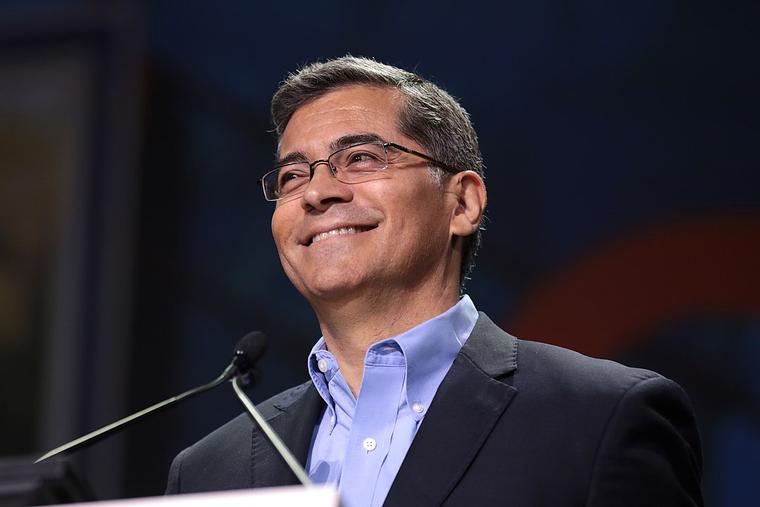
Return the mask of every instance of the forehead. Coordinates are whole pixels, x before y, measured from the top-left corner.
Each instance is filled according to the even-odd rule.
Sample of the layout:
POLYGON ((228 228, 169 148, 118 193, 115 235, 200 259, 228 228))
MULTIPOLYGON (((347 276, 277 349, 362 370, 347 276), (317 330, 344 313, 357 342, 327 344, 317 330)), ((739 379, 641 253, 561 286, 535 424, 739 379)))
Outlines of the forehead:
POLYGON ((330 143, 341 137, 358 133, 369 133, 376 134, 386 140, 398 141, 400 136, 397 124, 401 95, 396 89, 356 85, 337 89, 307 103, 296 110, 281 137, 278 152, 283 155, 293 151, 297 151, 315 154, 329 147, 330 143))

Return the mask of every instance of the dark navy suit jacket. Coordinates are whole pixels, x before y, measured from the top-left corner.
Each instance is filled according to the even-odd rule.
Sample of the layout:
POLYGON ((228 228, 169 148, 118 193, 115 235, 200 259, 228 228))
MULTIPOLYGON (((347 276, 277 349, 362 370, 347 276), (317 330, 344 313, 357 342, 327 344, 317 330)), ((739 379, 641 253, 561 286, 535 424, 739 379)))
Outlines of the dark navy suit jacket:
MULTIPOLYGON (((698 431, 688 397, 677 384, 651 371, 629 368, 613 362, 590 358, 559 347, 517 339, 507 334, 481 313, 475 328, 439 388, 386 498, 386 506, 635 506, 662 506, 701 505, 701 452, 698 431)), ((167 494, 296 484, 296 479, 246 414, 242 414, 178 455, 171 466, 167 494)), ((310 381, 276 396, 258 406, 265 417, 303 464, 306 460, 315 427, 325 406, 310 381)))

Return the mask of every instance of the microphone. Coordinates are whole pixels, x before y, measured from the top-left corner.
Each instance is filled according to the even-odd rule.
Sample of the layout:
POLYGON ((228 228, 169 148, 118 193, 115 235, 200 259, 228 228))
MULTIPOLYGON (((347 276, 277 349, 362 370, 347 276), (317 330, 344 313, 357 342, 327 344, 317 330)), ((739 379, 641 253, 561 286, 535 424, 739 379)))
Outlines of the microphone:
POLYGON ((214 382, 224 377, 219 383, 220 384, 236 375, 244 375, 253 370, 256 364, 266 351, 268 343, 267 337, 262 332, 256 331, 252 331, 239 340, 233 352, 233 358, 230 364, 214 382))
POLYGON ((37 459, 35 464, 67 451, 72 451, 94 443, 107 436, 123 429, 138 419, 173 405, 181 401, 214 388, 234 377, 248 373, 265 352, 267 343, 266 336, 261 332, 253 331, 241 338, 235 348, 232 361, 219 376, 210 382, 153 405, 53 449, 37 459))

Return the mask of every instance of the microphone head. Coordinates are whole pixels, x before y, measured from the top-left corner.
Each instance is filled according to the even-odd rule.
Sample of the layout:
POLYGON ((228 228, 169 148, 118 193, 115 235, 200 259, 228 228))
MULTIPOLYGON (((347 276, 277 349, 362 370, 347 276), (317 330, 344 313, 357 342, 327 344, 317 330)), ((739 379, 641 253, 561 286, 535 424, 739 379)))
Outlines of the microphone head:
POLYGON ((234 351, 234 360, 238 373, 245 373, 252 369, 265 352, 267 347, 267 337, 262 332, 256 331, 252 331, 239 340, 234 351))

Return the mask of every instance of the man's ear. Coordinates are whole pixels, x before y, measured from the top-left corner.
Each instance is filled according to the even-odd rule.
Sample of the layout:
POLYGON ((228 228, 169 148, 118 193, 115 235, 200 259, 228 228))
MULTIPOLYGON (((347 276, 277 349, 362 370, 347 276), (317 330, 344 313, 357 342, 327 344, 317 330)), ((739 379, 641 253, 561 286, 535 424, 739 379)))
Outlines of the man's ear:
POLYGON ((466 237, 474 233, 478 230, 485 208, 487 199, 485 185, 482 177, 475 172, 469 170, 453 174, 446 183, 446 191, 456 199, 456 204, 451 217, 450 230, 452 236, 466 237))

